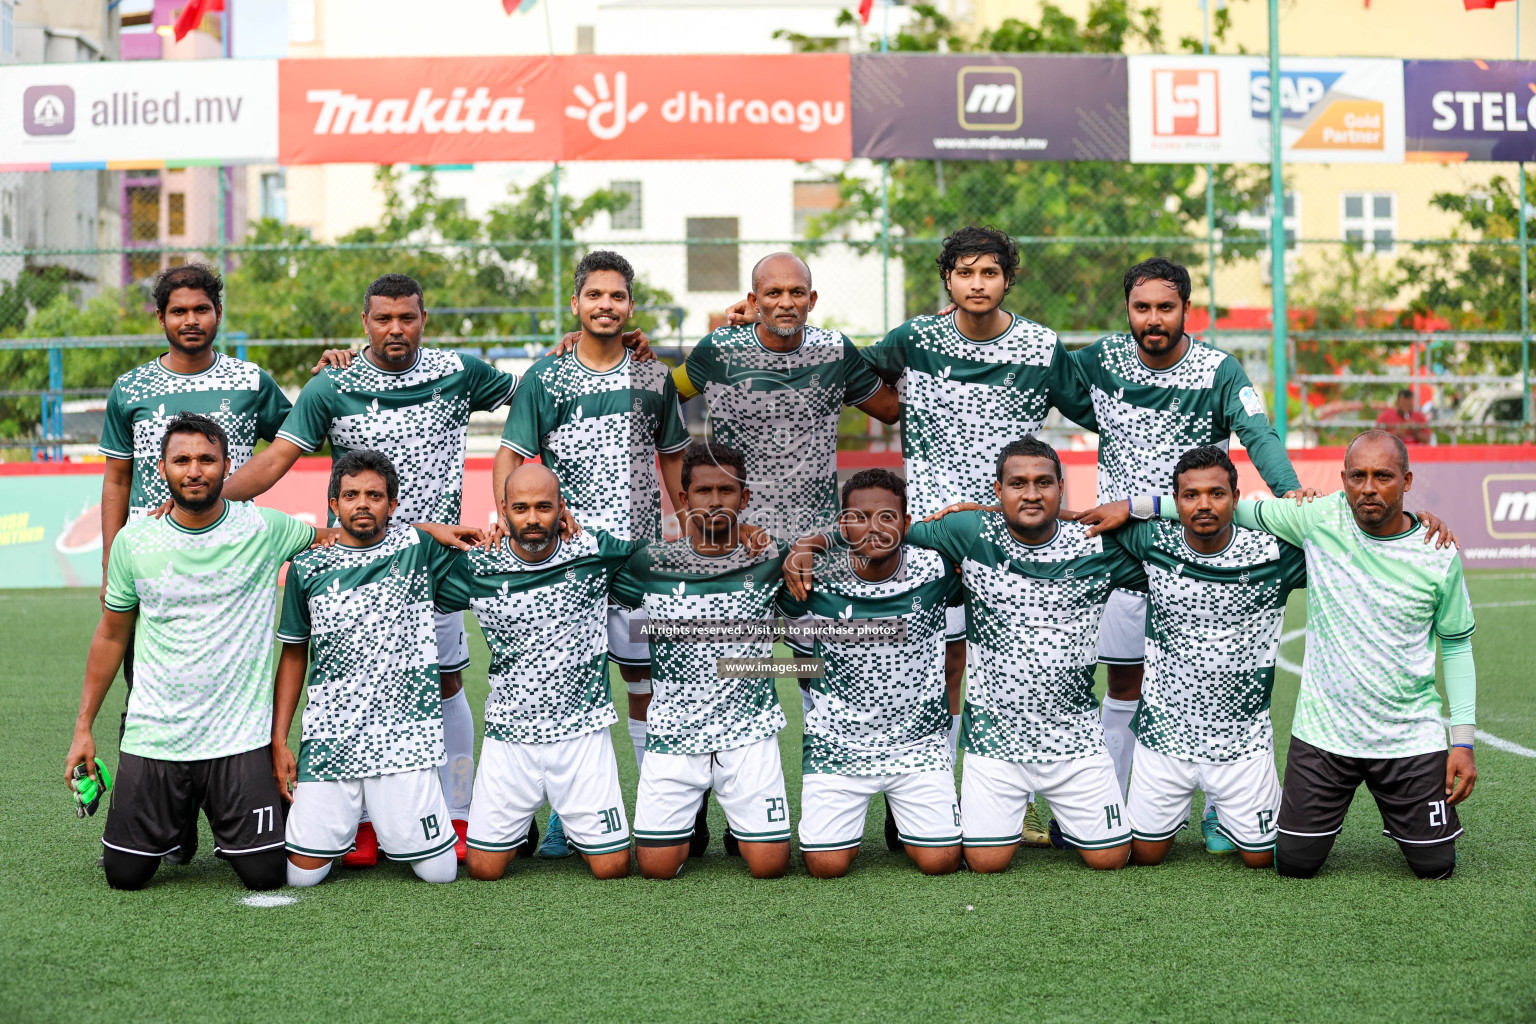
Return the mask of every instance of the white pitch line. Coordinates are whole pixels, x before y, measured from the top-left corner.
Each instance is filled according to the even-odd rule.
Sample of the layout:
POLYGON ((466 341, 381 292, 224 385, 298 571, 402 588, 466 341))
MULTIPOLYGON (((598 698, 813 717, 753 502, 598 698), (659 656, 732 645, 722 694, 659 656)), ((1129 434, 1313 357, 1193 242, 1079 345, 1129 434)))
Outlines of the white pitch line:
MULTIPOLYGON (((1536 750, 1529 748, 1478 729, 1475 733, 1475 739, 1497 749, 1524 757, 1536 759, 1536 750)), ((1297 675, 1301 674, 1301 665, 1291 661, 1277 652, 1277 667, 1297 675)), ((1305 627, 1282 633, 1279 642, 1280 647, 1292 641, 1305 636, 1305 627)), ((1442 718, 1443 723, 1449 727, 1450 722, 1448 718, 1442 718)))
POLYGON ((1480 603, 1476 603, 1471 606, 1475 609, 1518 607, 1523 607, 1536 605, 1536 600, 1524 600, 1520 601, 1490 602, 1480 603))

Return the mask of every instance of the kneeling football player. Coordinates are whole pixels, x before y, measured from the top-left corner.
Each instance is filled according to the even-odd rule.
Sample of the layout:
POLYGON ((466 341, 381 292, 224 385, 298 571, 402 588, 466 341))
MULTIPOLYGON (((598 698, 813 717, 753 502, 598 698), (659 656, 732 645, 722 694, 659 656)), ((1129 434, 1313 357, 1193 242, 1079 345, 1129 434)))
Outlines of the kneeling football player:
POLYGON ((422 880, 448 883, 456 878, 455 833, 438 770, 446 757, 434 621, 434 595, 463 540, 480 532, 457 527, 392 525, 389 520, 398 502, 399 480, 390 459, 373 450, 355 450, 334 461, 328 503, 341 528, 337 544, 293 559, 287 578, 278 637, 284 645, 277 672, 272 765, 281 793, 293 803, 287 819, 288 882, 296 886, 317 885, 352 846, 363 811, 368 811, 381 848, 390 859, 407 862, 422 880), (297 760, 286 742, 308 667, 309 699, 302 718, 302 742, 297 760))
POLYGON ((613 596, 624 607, 643 608, 652 625, 731 629, 735 623, 768 627, 714 641, 695 636, 652 636, 653 695, 636 802, 637 862, 645 878, 674 878, 687 860, 700 800, 712 788, 753 878, 780 878, 788 868, 790 828, 777 733, 787 724, 770 675, 723 676, 722 659, 766 659, 772 656, 774 607, 787 545, 776 542, 759 552, 742 540, 737 517, 749 501, 744 456, 724 444, 693 445, 684 452, 679 506, 686 511, 687 534, 677 541, 651 544, 636 552, 614 582, 613 596))
POLYGON ((948 874, 960 867, 961 819, 955 792, 945 673, 946 607, 960 595, 960 581, 953 565, 937 552, 903 544, 909 525, 905 482, 887 469, 867 469, 852 476, 842 488, 841 544, 822 534, 801 539, 790 554, 790 562, 810 562, 815 588, 801 600, 788 592, 796 584, 789 579, 779 602, 788 620, 809 612, 818 619, 900 626, 891 638, 818 638, 804 648, 825 660, 826 677, 811 680, 812 707, 805 720, 800 846, 808 872, 819 878, 842 877, 858 854, 870 797, 883 792, 897 826, 898 843, 925 874, 948 874))
POLYGON ((477 549, 460 556, 436 595, 439 611, 473 610, 492 652, 483 744, 470 807, 467 864, 472 879, 500 879, 524 842, 538 809, 547 801, 562 822, 566 838, 599 879, 623 878, 630 871, 630 836, 609 727, 617 721, 608 686, 607 615, 611 579, 641 544, 619 540, 600 530, 588 530, 567 541, 560 537, 562 502, 557 476, 541 464, 524 463, 506 478, 504 496, 510 535, 489 551, 477 549))

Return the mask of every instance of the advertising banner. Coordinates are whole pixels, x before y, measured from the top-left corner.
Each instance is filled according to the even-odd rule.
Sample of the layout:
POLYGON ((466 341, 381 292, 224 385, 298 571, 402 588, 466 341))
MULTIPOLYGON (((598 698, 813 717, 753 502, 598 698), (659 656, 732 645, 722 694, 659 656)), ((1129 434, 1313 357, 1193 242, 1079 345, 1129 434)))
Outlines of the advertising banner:
POLYGON ((1536 161, 1536 62, 1419 60, 1404 62, 1404 87, 1406 107, 1406 145, 1410 159, 1438 162, 1471 161, 1536 161))
MULTIPOLYGON (((1270 85, 1266 60, 1243 56, 1144 56, 1128 57, 1131 160, 1138 162, 1205 163, 1269 162, 1270 85)), ((1293 163, 1398 163, 1405 160, 1403 62, 1391 59, 1282 58, 1278 101, 1281 107, 1284 160, 1293 163)))
POLYGON ((47 169, 55 164, 104 167, 111 164, 198 164, 272 162, 278 153, 277 62, 269 60, 206 60, 198 61, 140 61, 127 66, 117 62, 17 65, 0 70, 0 167, 47 169))
POLYGON ((1127 67, 1122 57, 1043 54, 1017 55, 971 53, 960 55, 918 54, 862 55, 852 58, 853 154, 859 157, 985 160, 1126 160, 1130 156, 1127 105, 1127 67))
POLYGON ((561 60, 564 135, 563 160, 702 159, 846 159, 850 156, 849 57, 838 54, 711 56, 571 57, 561 60))
POLYGON ((553 57, 481 58, 382 58, 281 60, 279 72, 279 159, 284 165, 342 162, 445 164, 488 161, 553 160, 561 158, 560 82, 553 57))

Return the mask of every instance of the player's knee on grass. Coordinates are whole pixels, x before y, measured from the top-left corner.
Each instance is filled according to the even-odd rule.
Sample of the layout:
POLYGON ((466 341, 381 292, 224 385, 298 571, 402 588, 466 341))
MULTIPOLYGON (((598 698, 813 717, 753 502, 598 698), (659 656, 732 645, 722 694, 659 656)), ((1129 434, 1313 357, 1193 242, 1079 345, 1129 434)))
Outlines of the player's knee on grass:
POLYGON ((286 872, 287 884, 293 887, 311 887, 318 884, 328 876, 334 862, 328 859, 307 857, 290 854, 287 860, 286 872))
POLYGON ((1162 863, 1173 844, 1173 839, 1154 842, 1133 839, 1131 846, 1131 864, 1135 866, 1155 866, 1162 863))
POLYGON ((1266 869, 1274 867, 1275 859, 1273 849, 1258 851, 1238 850, 1242 860, 1246 867, 1257 869, 1266 869))
POLYGON ((278 849, 230 858, 229 863, 247 889, 253 891, 265 891, 282 887, 287 881, 287 859, 283 850, 278 849))
POLYGON ((462 690, 462 672, 440 672, 440 696, 445 700, 454 696, 462 690))
POLYGON ((1292 835, 1281 831, 1278 836, 1275 851, 1275 866, 1279 876, 1297 878, 1313 878, 1325 861, 1334 843, 1335 837, 1331 835, 1317 837, 1292 835))
POLYGON ((661 845, 654 845, 646 840, 638 840, 636 848, 636 859, 641 873, 644 878, 655 880, 665 880, 675 878, 686 861, 688 854, 688 843, 661 845))
POLYGON ((518 851, 493 852, 471 848, 467 850, 466 867, 470 878, 479 881, 493 881, 501 879, 518 851))
POLYGON ((160 863, 160 858, 144 856, 106 848, 103 855, 103 866, 109 888, 126 891, 135 891, 143 889, 156 872, 160 863))
POLYGON ((953 846, 937 847, 922 847, 911 845, 905 845, 906 853, 924 875, 943 875, 953 873, 960 867, 962 856, 961 848, 958 844, 953 846))
POLYGON ((843 877, 847 874, 859 851, 858 847, 846 850, 816 851, 802 851, 802 855, 807 871, 814 877, 820 879, 830 879, 843 877))
POLYGON ((780 842, 740 842, 740 849, 752 877, 756 879, 774 879, 782 877, 787 873, 790 859, 790 844, 786 841, 780 842))
POLYGON ((1091 850, 1083 849, 1078 850, 1086 866, 1095 870, 1117 870, 1126 866, 1131 850, 1131 844, 1127 844, 1106 849, 1091 850))
POLYGON ((612 880, 628 877, 630 870, 630 851, 626 850, 603 854, 583 855, 595 879, 600 880, 612 880))
POLYGON ((1427 846, 1419 846, 1403 843, 1399 844, 1411 868, 1420 879, 1431 880, 1441 880, 1450 878, 1454 870, 1456 861, 1454 841, 1427 846))
POLYGON ((451 848, 433 857, 412 862, 411 867, 416 876, 426 882, 439 884, 455 881, 457 876, 457 859, 455 851, 451 848))
POLYGON ((964 847, 964 861, 971 871, 979 873, 997 873, 1007 869, 1017 849, 1017 844, 1006 846, 992 846, 964 847))

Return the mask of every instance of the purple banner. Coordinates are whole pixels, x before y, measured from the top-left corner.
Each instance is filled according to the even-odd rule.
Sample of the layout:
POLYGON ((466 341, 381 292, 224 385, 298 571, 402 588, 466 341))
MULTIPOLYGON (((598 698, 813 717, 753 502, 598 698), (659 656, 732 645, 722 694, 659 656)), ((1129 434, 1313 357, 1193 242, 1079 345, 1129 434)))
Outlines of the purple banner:
POLYGON ((1410 510, 1427 509, 1440 515, 1453 527, 1460 542, 1463 562, 1466 569, 1491 568, 1536 568, 1536 462, 1441 462, 1424 460, 1413 464, 1414 481, 1404 506, 1410 510))
POLYGON ((1406 149, 1409 153, 1436 154, 1439 161, 1536 161, 1536 62, 1411 60, 1403 62, 1406 109, 1406 149))
POLYGON ((961 55, 925 54, 858 55, 852 58, 851 110, 854 157, 974 160, 1129 160, 1127 68, 1123 57, 1043 54, 1014 55, 970 53, 961 55))

